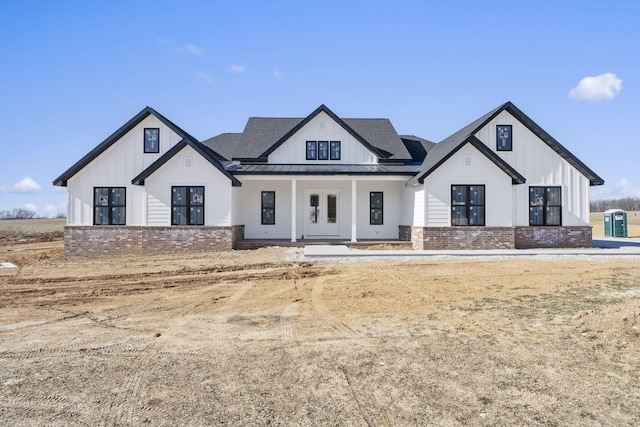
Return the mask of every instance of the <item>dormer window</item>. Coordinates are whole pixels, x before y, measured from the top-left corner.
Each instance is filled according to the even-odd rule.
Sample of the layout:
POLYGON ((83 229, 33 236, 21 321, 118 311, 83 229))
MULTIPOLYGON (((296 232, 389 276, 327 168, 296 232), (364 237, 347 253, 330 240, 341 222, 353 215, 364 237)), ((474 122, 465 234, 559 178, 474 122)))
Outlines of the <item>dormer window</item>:
POLYGON ((497 151, 512 151, 512 125, 496 125, 496 147, 497 151))
POLYGON ((317 142, 315 141, 306 141, 306 160, 316 160, 317 158, 317 142))
POLYGON ((144 128, 144 153, 159 153, 159 128, 144 128))
POLYGON ((306 141, 306 160, 341 160, 341 141, 306 141))
POLYGON ((333 160, 340 160, 341 158, 341 142, 339 141, 331 141, 330 144, 330 159, 333 160))
POLYGON ((318 160, 328 160, 329 158, 329 141, 318 141, 318 160))

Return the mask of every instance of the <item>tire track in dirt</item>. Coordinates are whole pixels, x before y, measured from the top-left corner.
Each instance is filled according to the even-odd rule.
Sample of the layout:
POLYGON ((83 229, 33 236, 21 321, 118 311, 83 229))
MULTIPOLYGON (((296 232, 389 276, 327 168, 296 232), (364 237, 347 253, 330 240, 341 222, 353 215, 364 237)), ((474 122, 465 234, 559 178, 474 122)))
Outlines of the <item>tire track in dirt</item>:
POLYGON ((139 421, 139 416, 142 411, 147 412, 150 408, 141 406, 138 401, 143 380, 152 368, 152 361, 161 355, 161 350, 166 343, 166 339, 159 337, 139 351, 139 355, 136 359, 132 360, 129 366, 130 373, 122 386, 118 397, 118 401, 112 407, 108 408, 108 414, 103 414, 113 421, 108 424, 119 425, 132 425, 135 421, 139 421))
MULTIPOLYGON (((345 366, 339 366, 339 373, 342 377, 342 381, 334 382, 334 386, 331 394, 332 400, 337 401, 332 394, 340 394, 339 402, 348 402, 345 409, 349 413, 359 413, 366 425, 370 427, 374 426, 373 419, 374 417, 368 414, 363 403, 374 396, 362 397, 358 395, 352 384, 352 377, 349 375, 345 366)), ((319 315, 323 324, 329 324, 340 339, 356 340, 362 336, 352 329, 345 323, 339 320, 336 316, 332 315, 327 307, 324 303, 322 296, 323 290, 328 280, 322 278, 315 281, 311 293, 312 301, 312 306, 318 316, 319 315)), ((321 359, 326 360, 331 360, 332 356, 325 347, 319 347, 319 350, 322 355, 321 359)), ((327 383, 324 377, 323 382, 327 383)))
POLYGON ((326 283, 326 279, 317 279, 312 289, 311 295, 312 299, 312 306, 317 313, 322 317, 324 321, 330 323, 331 327, 344 338, 352 338, 360 335, 336 317, 332 315, 324 303, 322 297, 323 289, 326 283))

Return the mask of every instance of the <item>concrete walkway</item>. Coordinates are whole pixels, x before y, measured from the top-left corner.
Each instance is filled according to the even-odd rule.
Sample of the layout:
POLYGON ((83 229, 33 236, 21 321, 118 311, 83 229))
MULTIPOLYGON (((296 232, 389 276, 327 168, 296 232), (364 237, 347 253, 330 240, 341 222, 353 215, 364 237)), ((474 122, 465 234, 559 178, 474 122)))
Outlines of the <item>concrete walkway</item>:
POLYGON ((336 257, 418 257, 441 256, 536 256, 544 255, 555 256, 621 256, 640 255, 640 238, 599 238, 593 240, 593 248, 581 249, 524 249, 502 250, 374 250, 352 249, 343 245, 309 245, 304 247, 304 256, 309 258, 336 257))

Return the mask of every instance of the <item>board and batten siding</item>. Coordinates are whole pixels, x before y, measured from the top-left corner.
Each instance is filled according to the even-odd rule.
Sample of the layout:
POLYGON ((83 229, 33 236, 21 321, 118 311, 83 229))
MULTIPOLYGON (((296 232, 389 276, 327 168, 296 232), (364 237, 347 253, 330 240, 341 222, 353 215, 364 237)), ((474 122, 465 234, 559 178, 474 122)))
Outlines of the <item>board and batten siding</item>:
POLYGON ((276 181, 272 180, 258 181, 244 180, 241 192, 241 220, 240 224, 244 224, 245 239, 291 239, 291 185, 290 181, 276 181), (261 203, 262 191, 275 191, 275 224, 262 224, 262 205, 261 203))
POLYGON ((514 226, 529 226, 529 186, 560 186, 562 190, 562 225, 569 226, 583 226, 589 224, 589 180, 507 111, 503 111, 476 134, 479 139, 498 155, 526 178, 526 184, 514 186, 514 226), (512 151, 496 151, 496 129, 496 125, 512 125, 512 151))
POLYGON ((94 187, 126 187, 126 219, 127 225, 145 225, 146 219, 144 201, 144 188, 130 184, 130 181, 181 140, 179 136, 154 116, 150 115, 143 120, 121 138, 99 155, 67 181, 68 205, 68 214, 67 225, 93 225, 94 187), (160 153, 144 154, 144 128, 160 128, 160 153))
POLYGON ((451 226, 451 185, 485 185, 485 226, 512 226, 512 179, 483 154, 470 144, 466 144, 437 169, 424 179, 424 187, 426 195, 425 212, 425 226, 451 226))
POLYGON ((274 164, 307 164, 311 163, 318 164, 375 164, 379 162, 376 156, 330 117, 325 112, 321 112, 311 120, 274 151, 269 156, 268 162, 274 164), (341 160, 306 160, 306 141, 341 141, 341 160))
POLYGON ((147 193, 147 226, 171 226, 171 212, 172 186, 203 186, 205 203, 205 226, 231 226, 231 204, 232 190, 231 180, 189 146, 185 146, 150 176, 146 178, 144 187, 147 193))

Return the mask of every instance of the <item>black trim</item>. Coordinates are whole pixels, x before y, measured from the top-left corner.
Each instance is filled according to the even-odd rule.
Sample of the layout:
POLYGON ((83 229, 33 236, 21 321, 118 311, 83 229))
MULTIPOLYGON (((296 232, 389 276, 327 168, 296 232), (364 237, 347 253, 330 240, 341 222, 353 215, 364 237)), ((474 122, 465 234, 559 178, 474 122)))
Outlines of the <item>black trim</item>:
POLYGON ((370 225, 384 225, 384 193, 381 191, 371 191, 370 194, 370 225), (373 203, 374 195, 380 195, 380 207, 374 207, 373 203), (379 219, 376 219, 376 214, 379 214, 379 219))
MULTIPOLYGON (((221 162, 224 158, 211 149, 198 142, 195 138, 183 130, 153 109, 147 106, 110 136, 88 153, 61 175, 53 181, 53 185, 60 186, 66 186, 69 179, 81 170, 102 153, 139 124, 149 115, 153 115, 195 149, 231 180, 234 186, 241 186, 240 182, 224 169, 221 162)), ((150 166, 150 168, 162 159, 168 160, 169 159, 164 155, 150 166)), ((138 177, 143 176, 148 176, 144 170, 138 177)))
POLYGON ((205 216, 206 212, 205 207, 205 186, 171 186, 171 225, 174 226, 187 225, 204 226, 205 222, 205 216), (187 195, 185 203, 181 204, 175 204, 174 194, 177 189, 184 189, 188 194, 196 190, 201 190, 202 199, 197 203, 187 195), (176 215, 176 209, 183 208, 185 209, 186 224, 181 224, 176 215), (202 211, 201 220, 197 220, 193 221, 192 214, 192 210, 201 207, 202 211))
POLYGON ((160 149, 159 145, 160 143, 160 128, 143 128, 143 149, 144 153, 159 153, 160 149), (153 136, 155 140, 148 139, 153 136), (153 148, 153 143, 155 143, 155 148, 153 148))
POLYGON ((275 191, 261 191, 261 225, 275 225, 275 221, 276 202, 275 191), (272 194, 272 202, 273 200, 272 206, 265 205, 265 194, 272 194), (270 216, 267 214, 271 213, 270 216))
POLYGON ((117 187, 102 187, 98 186, 93 188, 94 199, 93 204, 93 225, 126 225, 126 187, 119 186, 117 187), (124 190, 124 204, 114 204, 113 196, 113 190, 124 190), (114 208, 124 208, 124 214, 122 220, 119 222, 114 222, 114 208), (98 209, 106 209, 107 223, 102 222, 98 223, 97 218, 98 209), (106 204, 102 203, 98 206, 97 193, 101 190, 106 190, 106 204))
POLYGON ((329 146, 330 154, 330 160, 341 160, 341 141, 330 141, 330 148, 329 146), (334 147, 338 147, 335 150, 334 147))
POLYGON ((453 184, 451 187, 451 200, 450 205, 452 213, 456 208, 460 207, 464 208, 466 224, 454 223, 453 212, 451 215, 451 226, 485 226, 486 222, 486 186, 482 184, 453 184), (471 192, 474 187, 482 188, 482 204, 473 204, 472 202, 471 192), (471 211, 475 207, 482 207, 482 218, 479 223, 469 224, 470 220, 473 216, 471 211), (462 204, 454 204, 454 192, 459 188, 464 189, 464 196, 465 202, 462 204))
POLYGON ((318 155, 318 160, 329 160, 329 141, 318 141, 318 149, 317 153, 318 155))
POLYGON ((158 159, 154 162, 131 181, 135 185, 144 185, 146 179, 186 146, 190 146, 204 158, 232 181, 232 186, 242 186, 241 182, 228 171, 225 168, 215 156, 216 153, 212 150, 202 144, 185 139, 183 139, 166 152, 158 159))
POLYGON ((416 175, 418 177, 418 181, 422 184, 424 183, 424 178, 433 172, 450 158, 464 146, 468 143, 472 145, 482 153, 497 166, 512 178, 512 184, 522 184, 526 182, 526 178, 518 172, 484 144, 484 143, 474 136, 470 136, 461 143, 451 150, 438 162, 426 171, 416 175))
POLYGON ((529 186, 529 226, 535 227, 546 226, 562 226, 562 187, 557 185, 551 185, 547 186, 529 186), (559 204, 552 204, 549 195, 549 190, 559 190, 559 204), (557 209, 558 223, 553 224, 549 224, 551 213, 551 209, 557 209), (533 224, 533 219, 535 216, 534 211, 539 211, 541 214, 542 224, 533 224), (533 193, 536 190, 542 190, 541 197, 536 199, 533 193))
POLYGON ((379 158, 385 158, 389 157, 390 153, 385 154, 380 150, 370 144, 366 140, 323 104, 322 104, 308 116, 301 121, 275 143, 258 157, 267 157, 281 145, 308 123, 315 117, 322 112, 324 112, 336 122, 351 135, 379 158))
POLYGON ((508 125, 496 124, 496 151, 513 151, 513 125, 508 125), (506 130, 506 136, 504 133, 506 130))
POLYGON ((317 141, 306 141, 306 160, 317 160, 317 156, 318 150, 317 145, 317 141))

